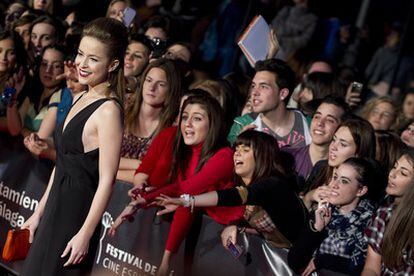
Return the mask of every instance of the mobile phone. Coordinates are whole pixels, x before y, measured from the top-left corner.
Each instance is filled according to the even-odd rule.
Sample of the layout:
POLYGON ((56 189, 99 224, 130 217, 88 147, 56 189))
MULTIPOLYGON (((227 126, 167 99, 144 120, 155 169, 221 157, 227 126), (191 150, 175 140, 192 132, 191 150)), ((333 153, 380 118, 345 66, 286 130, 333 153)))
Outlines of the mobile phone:
POLYGON ((325 207, 328 208, 329 206, 329 202, 327 201, 319 201, 318 204, 318 209, 323 208, 321 207, 325 207))
POLYGON ((1 100, 6 106, 10 104, 12 100, 15 93, 16 93, 16 89, 12 87, 7 86, 4 90, 2 94, 1 95, 1 100))
POLYGON ((351 91, 354 92, 360 93, 362 92, 363 84, 359 82, 353 82, 351 86, 351 91))
POLYGON ((242 255, 243 251, 243 247, 239 245, 235 244, 233 244, 229 236, 229 239, 227 241, 227 247, 234 258, 238 258, 242 255))
POLYGON ((136 15, 136 11, 133 9, 129 7, 127 7, 123 12, 123 24, 127 27, 129 27, 131 24, 133 20, 136 15))

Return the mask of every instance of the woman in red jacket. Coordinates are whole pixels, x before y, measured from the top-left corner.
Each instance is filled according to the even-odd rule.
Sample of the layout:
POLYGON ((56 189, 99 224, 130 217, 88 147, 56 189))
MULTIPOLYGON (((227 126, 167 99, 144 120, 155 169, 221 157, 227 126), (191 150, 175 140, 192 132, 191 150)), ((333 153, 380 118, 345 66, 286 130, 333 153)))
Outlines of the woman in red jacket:
MULTIPOLYGON (((116 230, 125 219, 136 211, 138 205, 148 204, 161 194, 173 196, 178 196, 183 193, 195 195, 210 191, 229 188, 234 186, 233 180, 233 169, 232 150, 225 146, 225 133, 223 129, 223 112, 218 102, 210 96, 204 95, 195 95, 189 97, 184 103, 180 117, 179 125, 172 153, 168 184, 150 193, 133 199, 118 217, 110 231, 110 235, 114 235, 116 230)), ((171 257, 178 249, 182 241, 185 237, 194 219, 194 213, 188 208, 178 208, 174 215, 162 261, 158 271, 158 275, 167 275, 171 257)), ((226 224, 241 219, 244 211, 243 207, 226 208, 222 207, 206 208, 207 213, 219 223, 226 224)), ((165 162, 162 157, 159 158, 157 162, 165 162)))

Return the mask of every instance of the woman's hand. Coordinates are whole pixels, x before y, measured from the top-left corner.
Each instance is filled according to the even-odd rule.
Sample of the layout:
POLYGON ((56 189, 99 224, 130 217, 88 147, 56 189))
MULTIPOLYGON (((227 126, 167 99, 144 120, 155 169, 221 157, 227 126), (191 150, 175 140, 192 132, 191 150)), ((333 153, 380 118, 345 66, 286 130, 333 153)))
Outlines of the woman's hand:
POLYGON ((90 237, 82 232, 78 232, 68 243, 61 257, 62 258, 66 257, 69 253, 70 251, 70 255, 69 258, 65 264, 64 263, 64 267, 71 265, 75 265, 80 263, 84 259, 88 252, 89 244, 90 237))
POLYGON ((25 84, 26 78, 22 66, 19 71, 20 72, 15 73, 7 80, 6 85, 7 86, 12 87, 17 90, 16 91, 13 96, 13 100, 16 100, 18 96, 21 92, 22 91, 25 84))
POLYGON ((134 218, 133 217, 133 216, 136 212, 138 210, 139 206, 140 205, 145 203, 145 199, 141 198, 136 199, 138 200, 132 201, 130 202, 116 219, 109 231, 108 234, 110 237, 114 237, 116 233, 116 231, 122 223, 126 220, 132 222, 134 218))
POLYGON ((34 235, 36 231, 40 221, 40 216, 36 213, 34 213, 21 227, 21 229, 27 229, 30 231, 29 242, 30 243, 34 242, 33 241, 34 235))
POLYGON ((331 208, 329 207, 329 203, 325 201, 326 202, 321 202, 319 207, 315 210, 315 219, 314 226, 315 230, 319 231, 319 232, 323 230, 327 225, 329 222, 331 218, 331 208))
POLYGON ((147 186, 147 183, 145 182, 138 185, 136 185, 128 191, 128 195, 130 196, 132 200, 136 200, 143 195, 152 191, 156 189, 156 187, 147 186))
POLYGON ((307 276, 312 274, 316 269, 315 263, 314 262, 314 258, 312 258, 309 263, 308 265, 302 273, 301 276, 307 276))
POLYGON ((226 227, 225 227, 221 234, 222 245, 227 249, 228 249, 228 241, 230 241, 234 244, 238 243, 237 242, 237 226, 235 225, 230 225, 226 227))
POLYGON ((331 188, 329 186, 323 185, 325 186, 321 186, 314 190, 313 191, 311 198, 312 201, 316 202, 320 202, 325 200, 330 196, 331 196, 333 192, 331 188))
POLYGON ((76 81, 78 80, 78 75, 76 66, 74 62, 69 60, 68 61, 64 61, 64 69, 65 67, 64 73, 57 76, 56 79, 59 80, 68 79, 76 81))
POLYGON ((157 212, 157 214, 158 216, 169 213, 173 212, 180 206, 184 206, 185 204, 184 200, 180 198, 172 198, 165 195, 161 194, 162 195, 156 198, 156 203, 158 206, 162 206, 166 208, 162 210, 157 212))
POLYGON ((31 133, 31 134, 25 137, 24 140, 24 144, 27 149, 33 154, 37 156, 39 156, 41 153, 49 148, 49 146, 46 141, 38 137, 37 133, 31 133))

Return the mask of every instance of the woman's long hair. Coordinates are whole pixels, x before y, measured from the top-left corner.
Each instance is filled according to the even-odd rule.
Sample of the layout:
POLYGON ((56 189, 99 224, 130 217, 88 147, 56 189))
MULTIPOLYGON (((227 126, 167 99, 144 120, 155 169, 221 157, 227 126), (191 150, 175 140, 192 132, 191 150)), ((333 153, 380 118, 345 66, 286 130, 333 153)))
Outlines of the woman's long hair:
MULTIPOLYGON (((183 112, 187 106, 197 104, 206 112, 209 120, 209 129, 201 150, 201 155, 196 168, 196 172, 200 171, 205 164, 218 150, 226 145, 223 117, 223 110, 218 101, 209 95, 203 94, 197 94, 189 97, 185 100, 180 113, 180 117, 178 126, 180 128, 182 121, 182 116, 183 112)), ((173 152, 173 163, 170 174, 170 181, 174 181, 180 172, 184 173, 188 165, 189 158, 191 153, 191 147, 186 145, 184 142, 181 130, 179 130, 176 135, 175 146, 173 152)))
POLYGON ((27 69, 27 53, 24 47, 24 43, 19 35, 19 34, 14 31, 10 30, 0 31, 0 41, 8 39, 12 39, 14 46, 14 50, 16 58, 16 63, 15 68, 12 68, 12 71, 6 73, 9 74, 15 72, 21 67, 23 68, 26 73, 27 69))
MULTIPOLYGON (((235 147, 242 145, 247 146, 253 149, 253 153, 255 161, 255 167, 252 176, 251 183, 270 176, 286 176, 287 173, 290 173, 288 168, 284 168, 284 162, 282 162, 281 153, 278 146, 277 140, 272 136, 265 133, 253 130, 248 130, 241 133, 237 138, 235 143, 235 147)), ((241 183, 241 180, 239 176, 236 177, 238 183, 241 183)), ((244 184, 249 185, 250 183, 246 183, 244 184)))
MULTIPOLYGON (((344 127, 348 128, 353 138, 356 148, 355 156, 367 158, 375 160, 376 146, 376 142, 375 133, 373 128, 369 122, 359 117, 355 116, 353 118, 345 120, 339 125, 337 129, 344 127)), ((331 179, 333 172, 334 168, 329 166, 328 162, 319 172, 309 187, 309 190, 313 190, 320 186, 327 184, 331 179)))
MULTIPOLYGON (((414 256, 414 236, 412 232, 414 228, 414 206, 413 202, 414 196, 414 180, 407 189, 400 202, 393 213, 389 222, 386 227, 383 242, 381 248, 382 259, 386 267, 397 268, 403 264, 403 253, 406 250, 411 250, 411 254, 407 254, 410 256, 414 256)), ((414 168, 414 149, 407 149, 402 156, 406 157, 412 167, 414 168)))
POLYGON ((143 72, 139 89, 135 96, 132 104, 126 109, 125 125, 127 131, 131 132, 138 127, 139 121, 138 119, 143 101, 143 96, 142 96, 145 79, 150 70, 154 68, 158 68, 164 71, 167 79, 168 87, 168 91, 165 98, 160 116, 160 120, 156 132, 157 133, 164 128, 172 125, 178 114, 181 95, 182 93, 182 76, 175 63, 170 60, 161 58, 155 61, 151 62, 143 72))
MULTIPOLYGON (((119 100, 123 102, 125 88, 124 69, 124 57, 128 43, 128 35, 126 27, 120 22, 114 19, 101 17, 94 20, 85 26, 82 37, 92 37, 98 40, 107 47, 107 53, 111 61, 118 60, 119 64, 113 71, 109 73, 108 81, 111 89, 119 100)), ((109 96, 110 90, 107 96, 109 96)))

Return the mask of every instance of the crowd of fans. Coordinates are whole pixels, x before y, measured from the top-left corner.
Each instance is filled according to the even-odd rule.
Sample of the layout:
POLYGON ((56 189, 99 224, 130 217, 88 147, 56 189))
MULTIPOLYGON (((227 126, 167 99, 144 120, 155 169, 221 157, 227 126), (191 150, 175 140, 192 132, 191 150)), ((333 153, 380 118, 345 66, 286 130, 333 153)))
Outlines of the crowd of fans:
MULTIPOLYGON (((134 8, 138 14, 128 27, 129 41, 124 57, 124 129, 117 179, 135 185, 129 192, 131 199, 112 227, 109 235, 116 235, 116 230, 138 210, 156 203, 164 208, 159 214, 174 212, 165 252, 158 271, 159 275, 168 275, 172 255, 177 251, 197 216, 206 213, 225 227, 221 236, 224 247, 237 243, 237 231, 243 231, 262 236, 276 247, 289 249, 287 261, 293 271, 308 275, 315 271, 355 275, 413 275, 414 267, 414 207, 411 201, 414 196, 414 80, 409 79, 413 72, 405 72, 406 78, 403 85, 392 87, 401 32, 400 24, 392 24, 383 47, 379 48, 365 68, 358 68, 357 63, 350 64, 347 49, 351 46, 349 26, 341 25, 319 54, 313 53, 303 58, 303 52, 311 47, 319 19, 308 7, 308 0, 295 0, 294 5, 282 6, 269 25, 273 28, 268 59, 256 63, 253 73, 244 59, 236 54, 236 36, 243 23, 243 6, 236 1, 212 4, 217 10, 216 16, 204 4, 181 1, 164 4, 159 1, 147 1, 136 7, 128 0, 112 0, 107 7, 106 17, 124 22, 126 7, 134 8)), ((64 1, 57 6, 65 6, 66 13, 56 12, 56 0, 34 0, 29 2, 11 1, 5 8, 0 27, 0 131, 12 136, 23 137, 22 142, 34 156, 55 161, 57 157, 53 134, 57 125, 63 122, 72 105, 72 100, 88 88, 78 82, 78 71, 74 62, 85 24, 81 15, 81 4, 64 1)))

